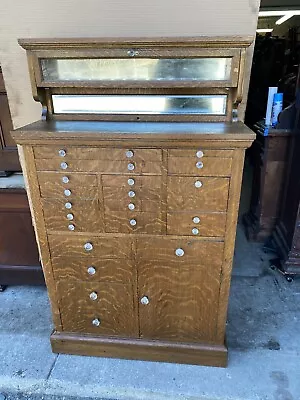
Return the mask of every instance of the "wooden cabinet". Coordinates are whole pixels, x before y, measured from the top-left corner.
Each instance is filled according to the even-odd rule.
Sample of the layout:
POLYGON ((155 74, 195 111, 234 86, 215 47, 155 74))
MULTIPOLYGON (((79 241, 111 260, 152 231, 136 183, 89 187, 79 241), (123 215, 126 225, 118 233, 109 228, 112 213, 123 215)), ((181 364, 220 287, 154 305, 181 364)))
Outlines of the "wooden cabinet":
MULTIPOLYGON (((188 41, 180 52, 172 41, 159 43, 156 55, 195 57, 192 69, 198 61, 205 64, 195 73, 210 74, 208 67, 211 53, 223 59, 221 65, 227 72, 211 84, 220 86, 218 90, 207 88, 208 82, 171 82, 173 75, 151 61, 153 86, 158 85, 161 93, 170 93, 165 87, 173 84, 172 93, 199 93, 204 96, 210 93, 204 103, 189 100, 186 105, 198 108, 188 115, 173 116, 172 112, 182 101, 181 94, 175 100, 156 97, 153 106, 163 103, 167 114, 153 116, 143 112, 135 115, 128 113, 110 116, 98 111, 98 120, 90 113, 88 118, 72 114, 73 121, 66 115, 57 115, 48 103, 48 119, 16 130, 13 134, 19 144, 32 205, 32 210, 56 328, 51 336, 53 352, 145 359, 225 366, 227 361, 227 349, 225 345, 225 327, 238 207, 245 148, 251 144, 254 134, 240 122, 231 123, 232 96, 237 95, 236 63, 242 66, 242 55, 245 45, 208 51, 203 42, 188 41), (211 113, 224 112, 210 121, 199 104, 211 113), (165 76, 164 83, 160 78, 155 82, 156 74, 165 76), (218 108, 226 100, 228 105, 222 110, 218 108), (211 103, 215 94, 222 97, 211 103)), ((109 54, 130 61, 132 56, 126 42, 119 42, 114 45, 99 41, 95 51, 99 58, 95 87, 119 87, 113 78, 102 83, 101 78, 110 74, 101 60, 109 54)), ((56 63, 49 69, 44 61, 48 51, 54 55, 46 42, 30 41, 22 44, 38 58, 41 47, 49 50, 40 54, 45 67, 34 75, 38 80, 34 82, 38 87, 49 86, 47 71, 52 76, 61 73, 67 65, 62 64, 54 74, 56 63)), ((141 85, 153 92, 147 79, 141 83, 135 81, 130 69, 119 73, 131 75, 130 88, 141 85)), ((138 54, 144 58, 150 55, 149 44, 140 41, 138 54)), ((88 106, 106 108, 111 98, 93 105, 94 96, 88 106)), ((139 90, 131 107, 143 107, 143 96, 138 97, 139 90)), ((121 99, 113 97, 115 102, 111 107, 125 107, 121 99)), ((86 61, 78 61, 75 79, 86 61)), ((73 43, 80 55, 89 50, 73 43)), ((52 106, 57 110, 61 105, 55 96, 52 106)), ((99 93, 92 90, 90 81, 86 93, 99 93)), ((143 80, 147 72, 137 69, 143 80)), ((122 82, 118 90, 128 93, 122 82)), ((56 49, 61 54, 61 47, 68 46, 67 42, 56 49)), ((215 41, 214 46, 225 46, 221 42, 215 41)), ((53 96, 59 92, 59 82, 53 96)))

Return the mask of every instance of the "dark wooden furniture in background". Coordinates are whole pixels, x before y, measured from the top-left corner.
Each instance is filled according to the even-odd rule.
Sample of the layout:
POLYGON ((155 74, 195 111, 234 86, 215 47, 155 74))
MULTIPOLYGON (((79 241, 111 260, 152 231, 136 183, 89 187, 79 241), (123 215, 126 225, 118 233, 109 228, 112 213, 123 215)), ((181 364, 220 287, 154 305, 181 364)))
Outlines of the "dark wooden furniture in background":
POLYGON ((288 163, 289 149, 291 134, 289 130, 269 129, 269 136, 264 136, 260 126, 256 126, 257 137, 248 152, 249 159, 253 167, 253 175, 252 188, 249 212, 243 216, 243 220, 247 236, 249 240, 264 242, 271 236, 278 219, 286 176, 286 170, 288 163))

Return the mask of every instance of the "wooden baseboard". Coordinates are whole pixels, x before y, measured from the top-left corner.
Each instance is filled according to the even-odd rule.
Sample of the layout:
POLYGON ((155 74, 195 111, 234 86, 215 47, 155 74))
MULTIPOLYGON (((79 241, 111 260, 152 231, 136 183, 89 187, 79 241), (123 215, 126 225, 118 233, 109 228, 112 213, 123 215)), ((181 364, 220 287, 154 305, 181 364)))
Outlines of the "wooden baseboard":
POLYGON ((63 353, 90 356, 94 356, 143 360, 189 364, 212 366, 223 367, 227 367, 227 349, 225 345, 189 343, 167 342, 139 339, 124 339, 108 337, 97 337, 90 335, 60 332, 55 331, 51 336, 52 351, 55 353, 63 353))

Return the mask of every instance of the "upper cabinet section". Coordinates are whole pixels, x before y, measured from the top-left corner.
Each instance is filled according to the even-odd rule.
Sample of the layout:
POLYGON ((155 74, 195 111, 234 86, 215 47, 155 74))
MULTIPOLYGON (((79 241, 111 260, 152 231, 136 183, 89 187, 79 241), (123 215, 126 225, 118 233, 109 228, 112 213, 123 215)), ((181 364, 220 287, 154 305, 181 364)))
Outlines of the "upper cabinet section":
POLYGON ((34 98, 42 103, 48 119, 75 119, 160 120, 180 120, 231 121, 233 111, 242 99, 245 52, 251 42, 251 38, 201 38, 123 39, 52 39, 22 39, 18 41, 27 51, 34 98))

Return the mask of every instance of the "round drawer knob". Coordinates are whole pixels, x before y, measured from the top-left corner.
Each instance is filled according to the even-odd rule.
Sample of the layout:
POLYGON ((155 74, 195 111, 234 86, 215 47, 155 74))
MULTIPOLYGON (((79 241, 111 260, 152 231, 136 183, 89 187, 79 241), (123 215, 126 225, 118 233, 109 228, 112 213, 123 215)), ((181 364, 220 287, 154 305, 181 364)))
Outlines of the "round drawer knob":
POLYGON ((62 182, 66 184, 69 183, 69 178, 67 176, 63 176, 62 178, 62 182))
POLYGON ((65 189, 67 190, 64 190, 64 195, 67 196, 71 196, 71 191, 69 189, 65 189))
POLYGON ((203 187, 201 186, 203 185, 201 181, 195 181, 194 186, 197 188, 203 187))
POLYGON ((72 207, 72 203, 68 202, 66 203, 65 204, 65 208, 67 209, 71 209, 72 207))
POLYGON ((129 197, 131 198, 135 197, 135 192, 133 191, 129 191, 128 194, 129 197))
POLYGON ((72 213, 68 213, 70 214, 67 214, 67 219, 70 221, 74 219, 74 215, 72 213))
POLYGON ((176 256, 181 257, 185 254, 184 250, 180 248, 177 248, 175 252, 176 256))
POLYGON ((147 296, 143 296, 140 300, 140 303, 144 305, 148 305, 149 303, 150 302, 148 297, 147 296))
POLYGON ((88 242, 84 244, 84 249, 87 251, 92 251, 93 250, 93 246, 92 243, 88 242))
POLYGON ((197 228, 193 228, 192 230, 192 234, 194 235, 198 235, 199 234, 199 230, 197 228))
POLYGON ((198 224, 200 223, 200 218, 196 216, 196 217, 193 218, 193 223, 198 224))
POLYGON ((135 226, 137 223, 138 222, 134 219, 132 219, 129 221, 131 226, 135 226))
POLYGON ((87 271, 89 275, 95 275, 96 271, 96 269, 92 266, 91 266, 87 268, 87 271))
POLYGON ((135 205, 133 203, 129 203, 128 207, 130 211, 131 210, 134 210, 135 209, 135 205))
POLYGON ((134 179, 130 178, 129 180, 128 178, 128 185, 133 186, 135 183, 134 179))
POLYGON ((203 162, 199 161, 196 163, 196 167, 199 169, 203 168, 203 162))
POLYGON ((70 224, 69 223, 68 228, 70 231, 74 231, 75 229, 75 225, 74 224, 70 224))
POLYGON ((200 150, 198 151, 197 151, 196 155, 198 158, 202 158, 204 155, 204 153, 200 150))
POLYGON ((62 149, 61 148, 58 152, 59 156, 64 157, 66 156, 66 151, 62 149))
POLYGON ((97 327, 100 326, 101 322, 100 319, 96 318, 94 320, 93 318, 92 324, 97 327))
POLYGON ((128 150, 127 152, 126 150, 126 157, 128 158, 132 158, 134 156, 134 152, 132 150, 128 150))
POLYGON ((128 169, 129 171, 133 171, 135 169, 135 165, 133 163, 129 163, 128 165, 128 169))
POLYGON ((60 164, 61 168, 61 169, 66 170, 68 168, 68 164, 65 162, 63 162, 60 164))
POLYGON ((89 294, 90 299, 94 301, 97 300, 98 296, 96 292, 94 292, 94 291, 89 294))

